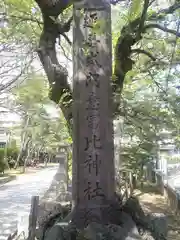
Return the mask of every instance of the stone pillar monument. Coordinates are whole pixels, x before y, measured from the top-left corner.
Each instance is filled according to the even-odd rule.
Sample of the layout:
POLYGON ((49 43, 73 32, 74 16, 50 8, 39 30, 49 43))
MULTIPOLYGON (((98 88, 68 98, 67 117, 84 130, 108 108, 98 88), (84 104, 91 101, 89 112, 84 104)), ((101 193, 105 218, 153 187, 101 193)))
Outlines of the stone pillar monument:
POLYGON ((72 191, 73 207, 83 214, 82 218, 88 222, 96 219, 103 220, 103 216, 102 209, 108 208, 108 202, 113 200, 115 191, 114 168, 114 155, 113 132, 112 109, 112 103, 111 80, 112 75, 111 22, 111 10, 110 3, 106 0, 89 0, 74 5, 73 53, 73 98, 74 102, 73 123, 73 168, 72 191))
POLYGON ((56 156, 57 161, 59 164, 59 177, 64 186, 64 189, 67 190, 68 182, 68 167, 67 154, 62 152, 59 152, 56 156))

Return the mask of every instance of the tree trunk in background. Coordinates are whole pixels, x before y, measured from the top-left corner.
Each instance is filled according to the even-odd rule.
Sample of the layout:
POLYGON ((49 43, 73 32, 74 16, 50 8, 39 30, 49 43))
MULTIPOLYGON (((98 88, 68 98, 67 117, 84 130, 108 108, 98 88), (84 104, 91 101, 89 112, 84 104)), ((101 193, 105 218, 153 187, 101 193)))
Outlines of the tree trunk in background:
POLYGON ((30 155, 30 149, 28 146, 27 155, 24 160, 24 163, 22 173, 25 173, 27 163, 29 159, 30 155))
POLYGON ((91 0, 84 3, 79 3, 74 5, 74 22, 75 20, 73 35, 73 66, 74 70, 73 83, 73 98, 74 102, 73 123, 73 166, 72 193, 73 205, 77 212, 77 216, 76 223, 78 227, 83 227, 94 220, 101 222, 106 222, 108 216, 105 216, 109 201, 113 201, 115 194, 114 150, 113 139, 112 99, 111 82, 112 73, 111 24, 111 9, 110 4, 102 0, 91 0))
POLYGON ((49 161, 50 163, 50 158, 49 154, 48 154, 45 159, 44 164, 44 165, 46 168, 49 161))
POLYGON ((30 118, 31 117, 27 116, 26 122, 24 127, 22 139, 21 144, 21 148, 14 167, 16 169, 18 167, 21 156, 22 158, 22 153, 27 143, 27 141, 26 136, 27 138, 26 134, 27 136, 26 130, 27 132, 27 128, 29 124, 30 118))

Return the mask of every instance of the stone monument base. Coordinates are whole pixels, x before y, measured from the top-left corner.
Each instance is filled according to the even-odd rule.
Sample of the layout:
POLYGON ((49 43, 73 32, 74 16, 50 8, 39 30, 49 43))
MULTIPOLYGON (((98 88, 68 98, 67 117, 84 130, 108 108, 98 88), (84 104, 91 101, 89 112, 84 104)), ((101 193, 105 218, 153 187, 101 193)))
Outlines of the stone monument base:
POLYGON ((137 198, 131 196, 123 206, 120 202, 113 203, 109 203, 109 206, 102 209, 101 213, 104 219, 101 218, 101 223, 98 218, 92 218, 90 222, 86 221, 83 229, 78 227, 79 224, 83 224, 81 219, 84 219, 85 214, 77 208, 74 208, 71 212, 71 206, 69 205, 59 207, 59 213, 57 213, 46 221, 43 225, 42 233, 39 239, 44 240, 49 240, 54 239, 61 240, 72 239, 76 240, 81 239, 92 240, 99 239, 132 240, 142 239, 151 240, 165 240, 167 236, 167 220, 165 216, 160 216, 156 214, 150 215, 146 215, 143 211, 137 198))

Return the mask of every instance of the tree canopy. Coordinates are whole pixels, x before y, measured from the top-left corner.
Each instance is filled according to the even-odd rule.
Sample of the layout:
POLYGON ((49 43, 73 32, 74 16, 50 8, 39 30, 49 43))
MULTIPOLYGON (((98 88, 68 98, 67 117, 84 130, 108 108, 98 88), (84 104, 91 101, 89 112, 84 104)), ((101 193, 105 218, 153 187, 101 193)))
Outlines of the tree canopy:
MULTIPOLYGON (((180 89, 179 74, 180 47, 179 12, 180 4, 179 0, 167 1, 134 0, 132 1, 125 0, 123 1, 112 1, 112 29, 113 51, 113 83, 114 105, 114 118, 120 117, 124 117, 124 136, 130 136, 132 145, 124 147, 124 152, 129 152, 129 157, 139 158, 139 150, 142 154, 142 159, 155 151, 156 141, 160 139, 159 132, 164 128, 170 130, 176 144, 179 145, 179 87, 180 89), (130 147, 132 151, 128 151, 130 147)), ((71 27, 72 19, 72 5, 74 1, 15 0, 7 0, 2 2, 1 6, 0 53, 2 57, 0 68, 1 80, 0 91, 3 92, 13 86, 27 78, 34 67, 36 71, 43 69, 49 82, 50 98, 56 102, 60 107, 71 129, 72 109, 72 83, 70 78, 71 74, 71 63, 72 59, 71 55, 72 35, 71 27), (40 59, 42 65, 38 64, 40 59)), ((27 96, 22 88, 24 98, 20 99, 26 102, 28 98, 32 99, 30 95, 31 89, 28 89, 27 96)), ((41 101, 46 101, 47 95, 44 95, 44 89, 37 97, 41 101)), ((35 78, 34 83, 40 86, 39 78, 35 78)))

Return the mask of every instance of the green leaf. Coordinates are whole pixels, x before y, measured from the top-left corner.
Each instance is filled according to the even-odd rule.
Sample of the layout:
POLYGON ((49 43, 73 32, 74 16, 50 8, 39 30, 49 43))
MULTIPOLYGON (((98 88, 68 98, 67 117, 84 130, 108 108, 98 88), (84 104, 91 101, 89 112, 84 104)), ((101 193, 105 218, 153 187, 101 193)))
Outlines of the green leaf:
POLYGON ((142 10, 142 8, 144 0, 132 0, 132 2, 129 9, 128 17, 129 21, 132 21, 139 17, 140 17, 142 10))

